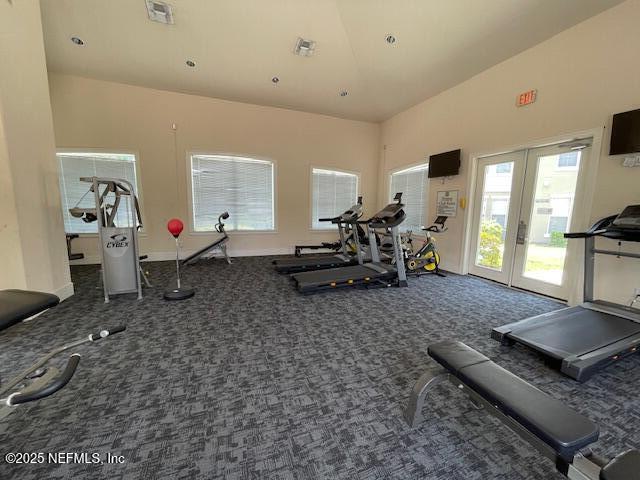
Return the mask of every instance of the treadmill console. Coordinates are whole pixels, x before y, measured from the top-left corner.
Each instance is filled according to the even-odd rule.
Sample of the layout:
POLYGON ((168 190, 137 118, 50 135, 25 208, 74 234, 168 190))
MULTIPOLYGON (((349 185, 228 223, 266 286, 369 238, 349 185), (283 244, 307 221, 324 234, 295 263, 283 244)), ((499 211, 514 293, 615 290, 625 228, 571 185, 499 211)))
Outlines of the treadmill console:
POLYGON ((626 207, 612 222, 613 226, 622 229, 627 229, 640 230, 640 205, 632 205, 626 207))
POLYGON ((381 228, 394 226, 400 224, 405 219, 406 215, 403 209, 404 205, 401 203, 394 203, 392 204, 388 204, 385 208, 378 212, 371 218, 367 222, 371 228, 381 228))
MULTIPOLYGON (((337 222, 333 223, 342 222, 349 222, 358 219, 362 214, 362 203, 358 203, 350 208, 350 209, 346 211, 337 218, 337 222)), ((360 196, 359 200, 362 198, 360 196)))

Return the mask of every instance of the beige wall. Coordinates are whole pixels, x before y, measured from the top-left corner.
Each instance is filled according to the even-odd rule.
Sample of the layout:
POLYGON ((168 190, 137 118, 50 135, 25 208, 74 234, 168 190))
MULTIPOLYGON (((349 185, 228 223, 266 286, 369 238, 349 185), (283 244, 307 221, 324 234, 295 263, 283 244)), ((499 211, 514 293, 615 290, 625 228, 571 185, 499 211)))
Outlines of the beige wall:
POLYGON ((0 288, 19 287, 54 292, 64 297, 72 294, 61 213, 55 157, 55 148, 40 16, 39 1, 22 2, 0 2, 0 63, 2 70, 0 77, 0 128, 0 170, 2 190, 0 194, 2 222, 0 226, 0 246, 2 266, 0 277, 0 288))
MULTIPOLYGON (((0 272, 0 289, 9 288, 26 288, 26 283, 19 227, 14 193, 13 182, 2 122, 0 117, 0 264, 2 268, 0 272)), ((0 104, 0 112, 3 108, 0 104)))
MULTIPOLYGON (((361 191, 369 213, 386 201, 389 170, 418 163, 431 154, 462 147, 464 159, 460 176, 444 182, 431 181, 428 217, 434 217, 436 191, 457 188, 463 198, 467 196, 470 156, 525 144, 534 144, 536 140, 606 126, 590 220, 615 212, 625 205, 640 202, 640 169, 624 169, 619 159, 606 156, 611 114, 640 106, 640 66, 635 60, 640 39, 635 19, 640 18, 640 1, 630 0, 490 69, 477 76, 378 125, 268 107, 257 106, 57 74, 50 74, 51 104, 58 148, 91 148, 135 151, 139 158, 146 232, 142 240, 142 250, 161 259, 171 251, 172 243, 164 228, 167 218, 177 216, 188 219, 186 154, 189 150, 246 154, 273 159, 277 166, 276 199, 277 232, 265 234, 235 234, 231 244, 233 255, 289 252, 293 244, 331 239, 335 235, 310 232, 309 174, 311 166, 335 167, 361 172, 361 191), (514 107, 515 95, 531 88, 539 90, 537 103, 521 109, 514 107)), ((14 66, 0 75, 0 100, 4 141, 0 148, 0 172, 3 176, 3 198, 14 194, 14 202, 3 202, 3 228, 0 240, 18 254, 17 234, 23 251, 22 271, 3 273, 3 285, 23 281, 32 288, 55 289, 68 283, 55 163, 51 160, 52 144, 47 86, 37 2, 1 2, 1 64, 14 66)), ((604 265, 598 288, 618 301, 627 300, 636 282, 635 265, 614 260, 614 268, 604 265)), ((468 209, 449 222, 450 230, 439 238, 445 268, 456 271, 462 267, 463 227, 468 209)), ((96 238, 87 237, 76 243, 76 249, 96 259, 96 238)), ((189 235, 183 240, 187 252, 208 243, 213 236, 189 235)))
MULTIPOLYGON (((401 113, 383 123, 381 144, 385 146, 380 185, 385 184, 388 171, 405 164, 412 164, 432 154, 456 148, 463 148, 463 163, 460 175, 449 181, 432 180, 430 186, 429 217, 434 217, 436 190, 457 189, 466 197, 471 154, 497 152, 510 146, 532 143, 539 139, 606 126, 600 158, 593 208, 588 216, 592 220, 617 212, 626 205, 640 202, 640 168, 630 169, 621 166, 621 157, 608 157, 609 129, 613 113, 640 107, 640 64, 637 60, 640 32, 636 25, 640 17, 640 0, 630 0, 574 27, 478 75, 467 81, 401 113), (532 105, 520 109, 515 106, 516 94, 534 88, 538 90, 538 100, 532 105)), ((617 301, 628 301, 635 287, 640 285, 637 262, 606 260, 616 268, 601 269, 598 284, 598 293, 617 301)), ((469 207, 450 222, 450 230, 438 237, 445 268, 458 271, 462 263, 464 221, 469 212, 469 207)), ((386 199, 386 188, 379 192, 379 203, 386 199)))
MULTIPOLYGON (((231 255, 249 255, 279 253, 291 253, 294 244, 334 240, 338 235, 310 232, 310 166, 342 168, 360 173, 360 189, 369 213, 375 204, 378 163, 379 125, 281 109, 245 104, 63 75, 50 74, 50 85, 57 146, 61 148, 96 148, 134 151, 138 154, 146 235, 141 238, 142 252, 151 254, 151 258, 167 258, 173 247, 172 237, 166 232, 166 221, 175 216, 188 220, 187 152, 235 153, 270 159, 276 163, 276 233, 233 233, 229 246, 231 255), (177 126, 174 146, 174 133, 171 128, 174 122, 177 126)), ((184 251, 192 251, 210 242, 216 235, 183 235, 184 251)), ((88 237, 74 241, 74 251, 82 251, 90 258, 97 258, 96 238, 88 237)))

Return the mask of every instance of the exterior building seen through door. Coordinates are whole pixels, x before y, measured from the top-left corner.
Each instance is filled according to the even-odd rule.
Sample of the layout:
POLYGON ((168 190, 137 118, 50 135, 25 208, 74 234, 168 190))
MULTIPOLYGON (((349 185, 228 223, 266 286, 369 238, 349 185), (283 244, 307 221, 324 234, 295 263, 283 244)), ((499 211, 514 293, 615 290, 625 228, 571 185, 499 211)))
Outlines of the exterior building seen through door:
POLYGON ((499 282, 562 299, 567 299, 569 283, 566 277, 567 251, 572 247, 562 235, 570 229, 581 167, 590 151, 590 140, 568 146, 554 145, 479 158, 473 217, 472 254, 470 258, 469 272, 499 282))

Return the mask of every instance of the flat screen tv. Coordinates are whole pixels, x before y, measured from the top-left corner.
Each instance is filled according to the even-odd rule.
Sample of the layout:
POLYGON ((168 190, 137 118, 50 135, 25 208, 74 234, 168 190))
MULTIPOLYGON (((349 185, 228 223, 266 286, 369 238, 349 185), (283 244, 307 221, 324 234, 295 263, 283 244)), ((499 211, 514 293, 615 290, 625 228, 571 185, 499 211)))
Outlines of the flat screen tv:
POLYGON ((429 168, 428 177, 432 178, 458 175, 460 167, 461 149, 451 151, 429 156, 429 168))
POLYGON ((610 149, 610 155, 616 155, 634 153, 640 152, 640 109, 620 113, 613 115, 610 149))

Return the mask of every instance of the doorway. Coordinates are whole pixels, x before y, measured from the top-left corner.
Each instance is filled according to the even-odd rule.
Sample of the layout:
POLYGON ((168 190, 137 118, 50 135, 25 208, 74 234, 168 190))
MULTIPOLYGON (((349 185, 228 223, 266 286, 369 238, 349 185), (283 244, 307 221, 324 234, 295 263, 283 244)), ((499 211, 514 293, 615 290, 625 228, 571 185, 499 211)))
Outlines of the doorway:
POLYGON ((469 273, 505 284, 564 300, 569 299, 570 287, 567 277, 567 260, 570 249, 575 248, 575 242, 568 242, 562 235, 570 229, 576 204, 576 192, 586 161, 591 152, 592 139, 587 139, 482 157, 478 159, 472 227, 471 246, 468 269, 469 273))

